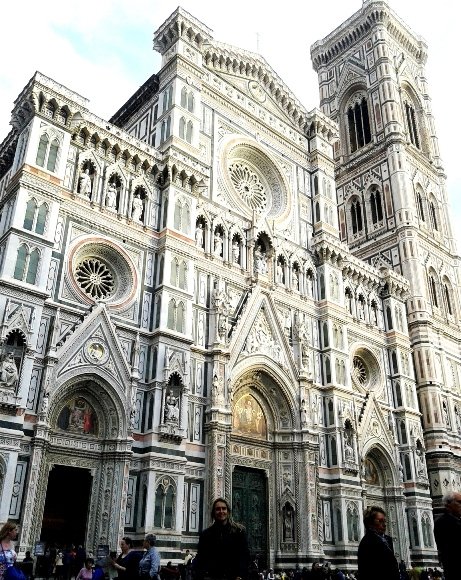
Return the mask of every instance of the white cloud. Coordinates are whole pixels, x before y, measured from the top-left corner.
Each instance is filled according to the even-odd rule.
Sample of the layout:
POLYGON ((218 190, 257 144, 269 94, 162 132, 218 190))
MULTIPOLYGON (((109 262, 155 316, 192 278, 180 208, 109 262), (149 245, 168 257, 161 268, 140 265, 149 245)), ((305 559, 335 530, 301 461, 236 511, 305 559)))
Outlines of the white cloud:
MULTIPOLYGON (((134 0, 129 3, 123 0, 43 1, 26 0, 5 5, 0 26, 0 49, 3 56, 0 80, 0 141, 7 134, 10 115, 14 100, 36 69, 90 99, 90 110, 104 118, 109 118, 146 79, 160 68, 160 57, 152 51, 152 34, 177 7, 179 0, 134 0)), ((248 50, 259 51, 305 106, 310 109, 318 105, 317 80, 310 63, 309 47, 312 43, 326 35, 360 8, 360 0, 332 0, 328 2, 287 0, 275 6, 262 0, 234 0, 228 3, 205 0, 183 0, 181 6, 212 29, 216 39, 248 50)), ((430 0, 394 0, 389 3, 403 20, 427 40, 429 49, 427 74, 441 151, 448 177, 447 185, 453 212, 454 227, 461 225, 461 180, 458 176, 457 136, 461 134, 461 118, 448 104, 457 98, 458 80, 453 67, 459 11, 455 2, 441 2, 439 9, 430 0)))

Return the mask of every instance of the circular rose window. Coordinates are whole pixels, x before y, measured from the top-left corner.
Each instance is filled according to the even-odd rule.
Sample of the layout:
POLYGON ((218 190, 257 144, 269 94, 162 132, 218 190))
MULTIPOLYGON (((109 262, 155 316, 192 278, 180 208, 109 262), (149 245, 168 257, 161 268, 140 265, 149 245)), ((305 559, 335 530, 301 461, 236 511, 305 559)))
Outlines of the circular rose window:
POLYGON ((75 278, 81 289, 87 294, 93 298, 109 298, 113 292, 115 287, 114 276, 109 266, 105 264, 102 260, 94 258, 83 259, 77 266, 75 273, 75 278))
POLYGON ((351 372, 353 383, 362 388, 370 390, 376 387, 380 382, 381 374, 379 364, 374 355, 367 348, 360 348, 355 351, 352 360, 352 370, 351 372))
POLYGON ((240 163, 236 162, 229 166, 229 171, 233 185, 245 203, 254 210, 259 212, 263 211, 266 206, 267 201, 267 197, 264 185, 261 182, 257 174, 248 167, 240 163))
POLYGON ((72 274, 73 286, 81 297, 87 302, 103 301, 112 306, 125 306, 134 299, 137 287, 137 274, 136 269, 126 251, 110 239, 90 237, 83 240, 77 241, 70 254, 69 263, 69 268, 72 274))
POLYGON ((289 168, 284 164, 284 173, 280 170, 282 166, 273 158, 261 143, 246 137, 228 134, 222 141, 220 155, 222 161, 219 168, 231 204, 239 208, 241 212, 250 217, 255 213, 270 219, 284 219, 289 215, 290 205, 290 187, 285 175, 289 168))

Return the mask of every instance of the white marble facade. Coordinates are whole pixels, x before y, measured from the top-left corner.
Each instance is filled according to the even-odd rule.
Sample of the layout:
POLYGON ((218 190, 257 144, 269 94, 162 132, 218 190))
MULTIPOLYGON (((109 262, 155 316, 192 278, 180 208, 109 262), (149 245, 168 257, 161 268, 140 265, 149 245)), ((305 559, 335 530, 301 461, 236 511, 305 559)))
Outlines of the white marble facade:
POLYGON ((322 110, 306 111, 262 57, 216 41, 211 30, 179 7, 155 33, 155 47, 162 55, 162 73, 154 76, 107 122, 92 114, 87 100, 37 72, 14 103, 11 132, 0 149, 0 339, 2 352, 0 376, 0 518, 21 521, 20 555, 40 539, 48 480, 54 466, 71 466, 91 473, 85 539, 87 547, 108 544, 114 549, 122 533, 138 539, 152 530, 165 557, 178 559, 182 550, 195 548, 198 532, 208 523, 208 502, 219 494, 233 498, 234 473, 240 468, 257 471, 266 482, 267 557, 272 567, 304 564, 322 557, 345 568, 354 568, 363 508, 373 502, 385 507, 399 556, 415 563, 435 563, 431 512, 445 490, 460 486, 459 278, 430 110, 422 84, 425 46, 382 2, 367 1, 346 24, 312 47, 313 64, 319 74, 322 110), (390 64, 402 53, 406 64, 396 73, 390 64), (412 117, 412 103, 424 104, 420 117, 412 117), (401 87, 408 100, 396 100, 401 87))

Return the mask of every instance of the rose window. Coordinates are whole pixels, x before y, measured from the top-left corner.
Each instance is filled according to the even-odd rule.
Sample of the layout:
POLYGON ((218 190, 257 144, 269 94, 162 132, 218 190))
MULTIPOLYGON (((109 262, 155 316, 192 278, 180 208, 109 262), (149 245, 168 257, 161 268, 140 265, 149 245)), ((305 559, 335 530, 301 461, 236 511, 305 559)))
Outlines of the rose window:
POLYGON ((353 359, 353 375, 356 380, 360 385, 365 386, 368 381, 368 370, 365 364, 361 358, 356 355, 353 359))
POLYGON ((260 212, 266 207, 267 199, 266 191, 257 174, 246 166, 240 163, 234 163, 229 166, 230 178, 235 189, 246 204, 254 210, 260 212))
POLYGON ((113 274, 104 262, 96 258, 89 258, 82 261, 76 266, 75 276, 77 283, 84 292, 93 298, 98 299, 110 297, 114 290, 115 284, 113 274))

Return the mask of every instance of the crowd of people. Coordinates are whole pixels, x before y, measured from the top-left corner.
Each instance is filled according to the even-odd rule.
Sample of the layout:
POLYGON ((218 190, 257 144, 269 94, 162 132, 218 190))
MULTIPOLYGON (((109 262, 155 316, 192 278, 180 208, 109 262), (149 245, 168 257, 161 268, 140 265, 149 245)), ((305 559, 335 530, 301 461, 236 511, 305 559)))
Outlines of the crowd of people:
MULTIPOLYGON (((461 544, 461 493, 451 492, 443 497, 444 514, 436 520, 434 530, 439 556, 443 569, 414 567, 409 570, 403 559, 398 564, 394 551, 392 538, 386 534, 386 515, 384 510, 377 506, 368 507, 364 514, 365 533, 358 547, 358 570, 353 572, 330 567, 329 562, 315 562, 309 567, 297 567, 293 570, 260 569, 258 557, 251 561, 245 527, 233 520, 229 503, 223 498, 215 499, 211 511, 212 525, 201 532, 196 555, 187 550, 184 560, 179 566, 168 562, 166 566, 161 566, 160 555, 156 547, 156 537, 150 533, 145 537, 142 549, 134 547, 133 542, 128 536, 121 539, 119 556, 114 552, 96 559, 92 554, 87 554, 82 546, 72 546, 62 549, 58 546, 48 547, 35 563, 29 552, 20 564, 24 574, 23 579, 40 578, 59 580, 95 580, 99 578, 128 580, 336 580, 461 580, 461 570, 459 548, 461 544)), ((9 569, 15 565, 17 556, 13 546, 18 533, 18 526, 13 522, 6 522, 0 530, 0 580, 6 580, 9 569)))

